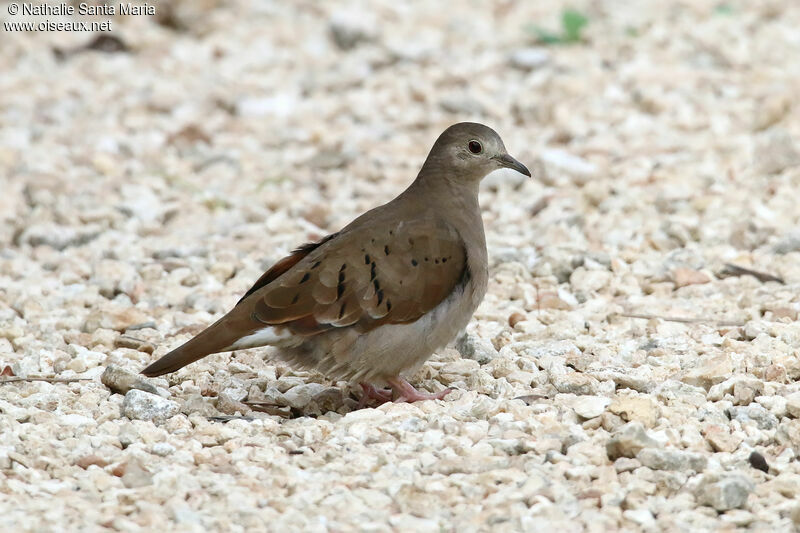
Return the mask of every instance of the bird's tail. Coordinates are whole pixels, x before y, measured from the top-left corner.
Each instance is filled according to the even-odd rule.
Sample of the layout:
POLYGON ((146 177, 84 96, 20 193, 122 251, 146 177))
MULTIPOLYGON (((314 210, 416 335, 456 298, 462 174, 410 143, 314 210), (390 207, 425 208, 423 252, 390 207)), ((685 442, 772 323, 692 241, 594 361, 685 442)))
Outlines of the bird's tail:
POLYGON ((231 350, 231 345, 237 338, 224 322, 227 316, 222 318, 193 338, 164 356, 141 371, 143 375, 150 377, 158 376, 175 371, 210 354, 231 350))

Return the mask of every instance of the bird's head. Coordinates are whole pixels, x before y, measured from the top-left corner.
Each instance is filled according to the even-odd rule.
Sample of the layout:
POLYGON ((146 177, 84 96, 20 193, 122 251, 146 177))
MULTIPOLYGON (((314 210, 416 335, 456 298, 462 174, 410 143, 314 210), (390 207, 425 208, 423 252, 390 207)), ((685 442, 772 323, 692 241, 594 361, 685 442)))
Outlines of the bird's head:
POLYGON ((435 176, 445 174, 448 178, 468 182, 479 181, 491 172, 503 168, 509 168, 530 177, 531 173, 527 168, 508 153, 500 136, 492 129, 482 124, 469 122, 453 124, 440 135, 430 152, 423 167, 421 174, 429 173, 435 176))

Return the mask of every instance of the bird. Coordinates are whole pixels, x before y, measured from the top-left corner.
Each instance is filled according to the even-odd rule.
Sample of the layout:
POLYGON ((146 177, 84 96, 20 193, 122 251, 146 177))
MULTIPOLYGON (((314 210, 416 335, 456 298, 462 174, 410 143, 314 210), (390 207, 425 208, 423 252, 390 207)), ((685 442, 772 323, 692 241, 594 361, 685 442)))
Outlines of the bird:
POLYGON ((448 388, 434 393, 420 392, 404 378, 418 369, 433 353, 447 345, 466 326, 486 293, 488 284, 488 255, 478 195, 480 181, 493 171, 506 167, 531 178, 530 170, 507 152, 502 139, 493 129, 480 123, 462 122, 450 126, 436 139, 415 180, 394 199, 361 215, 339 231, 300 246, 269 268, 225 315, 203 331, 142 370, 142 375, 154 377, 173 372, 210 354, 267 346, 278 347, 276 357, 297 369, 316 370, 332 380, 359 383, 363 391, 360 406, 371 400, 403 402, 442 399, 452 390, 448 388))

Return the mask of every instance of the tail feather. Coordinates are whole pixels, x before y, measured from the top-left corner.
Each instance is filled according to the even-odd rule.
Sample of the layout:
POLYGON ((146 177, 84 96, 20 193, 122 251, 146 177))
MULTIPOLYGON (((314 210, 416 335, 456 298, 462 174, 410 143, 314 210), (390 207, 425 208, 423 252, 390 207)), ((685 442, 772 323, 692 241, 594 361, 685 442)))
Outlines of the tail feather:
POLYGON ((210 354, 231 350, 231 344, 237 339, 223 321, 228 317, 224 317, 193 338, 156 361, 140 372, 144 375, 150 377, 158 376, 175 371, 210 354))

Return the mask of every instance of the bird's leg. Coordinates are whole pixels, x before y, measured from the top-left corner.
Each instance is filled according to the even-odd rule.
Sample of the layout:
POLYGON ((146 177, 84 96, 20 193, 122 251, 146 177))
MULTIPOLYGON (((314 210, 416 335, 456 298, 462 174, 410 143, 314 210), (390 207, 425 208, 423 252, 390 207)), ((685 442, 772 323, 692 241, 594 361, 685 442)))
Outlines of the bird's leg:
POLYGON ((395 402, 414 402, 424 400, 435 400, 442 399, 453 390, 450 387, 436 393, 421 393, 414 388, 410 383, 400 376, 386 380, 393 390, 395 402))
POLYGON ((382 404, 392 400, 392 389, 380 389, 368 383, 360 383, 363 393, 356 409, 360 409, 366 406, 368 400, 375 400, 382 404))

